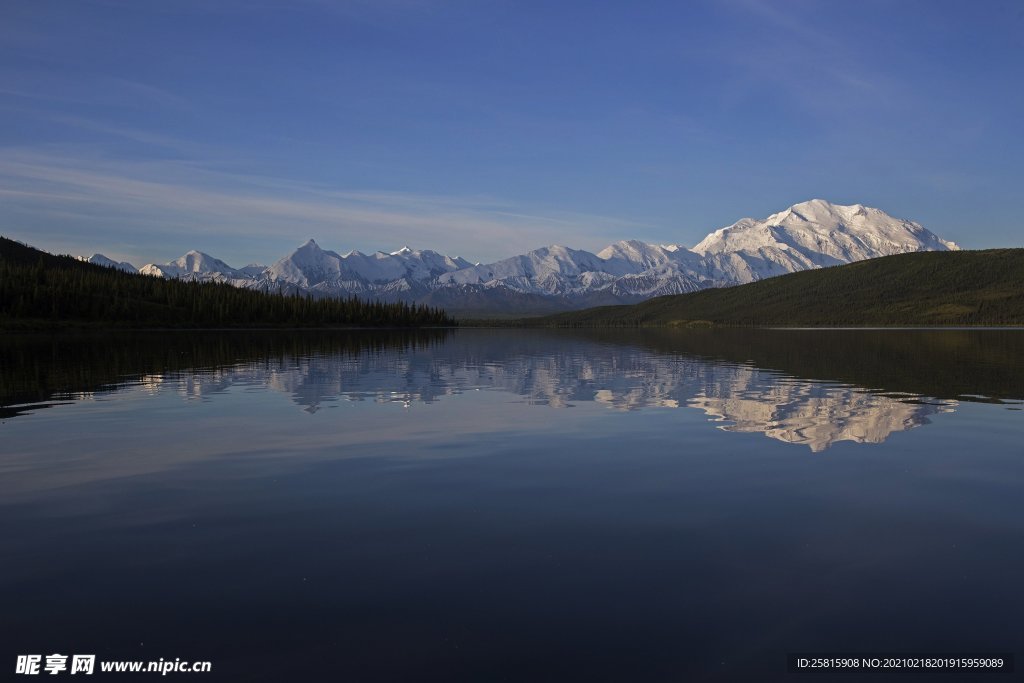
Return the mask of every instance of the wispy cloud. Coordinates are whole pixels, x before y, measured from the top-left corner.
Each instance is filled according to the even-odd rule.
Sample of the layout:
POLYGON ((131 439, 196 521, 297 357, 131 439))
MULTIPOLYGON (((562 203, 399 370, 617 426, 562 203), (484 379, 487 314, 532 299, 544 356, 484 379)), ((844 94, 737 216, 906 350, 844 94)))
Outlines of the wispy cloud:
MULTIPOLYGON (((0 177, 4 187, 1 213, 33 216, 34 225, 55 210, 74 217, 76 209, 94 218, 106 214, 128 234, 148 230, 153 231, 152 252, 162 252, 155 236, 170 231, 200 239, 216 235, 218 243, 258 240, 278 252, 265 254, 264 261, 280 255, 281 250, 311 236, 333 249, 391 249, 402 245, 443 250, 475 260, 492 260, 557 241, 584 248, 597 249, 609 240, 627 236, 637 225, 612 217, 524 209, 509 202, 487 197, 455 197, 373 190, 341 189, 267 177, 214 170, 189 161, 129 161, 88 155, 81 150, 8 150, 0 161, 0 177)), ((168 254, 152 253, 142 256, 142 260, 159 260, 168 254)))
POLYGON ((736 14, 745 17, 758 26, 756 40, 750 49, 729 50, 724 57, 751 75, 750 91, 759 94, 761 84, 770 83, 791 97, 794 103, 809 111, 856 114, 859 110, 858 103, 869 100, 873 109, 891 109, 906 106, 911 90, 907 83, 897 82, 892 75, 871 65, 869 49, 870 43, 840 24, 816 22, 813 17, 820 6, 800 2, 776 3, 759 0, 729 0, 727 6, 736 14))
POLYGON ((106 74, 67 74, 55 69, 49 69, 38 66, 18 67, 0 67, 0 95, 9 100, 106 107, 111 106, 123 107, 135 110, 171 111, 188 114, 196 111, 195 103, 167 89, 148 83, 106 74))

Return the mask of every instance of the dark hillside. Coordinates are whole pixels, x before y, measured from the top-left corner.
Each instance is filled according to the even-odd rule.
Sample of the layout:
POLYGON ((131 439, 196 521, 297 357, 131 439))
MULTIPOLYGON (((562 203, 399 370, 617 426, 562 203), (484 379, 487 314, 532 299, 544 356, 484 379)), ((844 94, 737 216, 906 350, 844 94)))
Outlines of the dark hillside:
POLYGON ((215 327, 407 327, 452 325, 453 321, 440 309, 404 303, 365 302, 355 298, 342 299, 318 298, 242 289, 226 284, 189 282, 157 278, 89 264, 67 256, 55 256, 0 236, 0 326, 8 329, 68 327, 173 327, 192 328, 215 327))
POLYGON ((739 286, 657 298, 632 306, 601 307, 524 321, 528 324, 575 327, 634 326, 690 326, 713 325, 740 326, 909 326, 1024 325, 1024 248, 975 251, 910 253, 862 261, 847 265, 785 275, 739 286))

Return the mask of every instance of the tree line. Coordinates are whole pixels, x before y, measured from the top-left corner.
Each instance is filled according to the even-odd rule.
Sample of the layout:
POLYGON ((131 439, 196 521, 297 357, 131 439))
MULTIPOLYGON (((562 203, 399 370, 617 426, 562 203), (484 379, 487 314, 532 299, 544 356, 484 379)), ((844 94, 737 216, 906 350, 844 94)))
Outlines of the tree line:
POLYGON ((49 254, 0 236, 0 323, 7 327, 31 326, 35 324, 131 327, 414 327, 455 325, 454 321, 441 309, 413 303, 368 301, 357 298, 317 298, 305 293, 267 292, 238 288, 228 284, 163 279, 90 264, 70 257, 49 254))

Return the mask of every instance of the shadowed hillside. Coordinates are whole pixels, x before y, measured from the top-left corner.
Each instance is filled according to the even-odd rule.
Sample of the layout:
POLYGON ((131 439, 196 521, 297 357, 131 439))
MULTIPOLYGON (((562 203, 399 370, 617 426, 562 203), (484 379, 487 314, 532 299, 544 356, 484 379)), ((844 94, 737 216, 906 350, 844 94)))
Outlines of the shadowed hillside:
POLYGON ((656 298, 636 305, 601 307, 529 320, 527 324, 574 327, 635 326, 859 326, 1024 325, 1024 248, 976 251, 912 253, 873 259, 836 267, 790 274, 734 287, 656 298))

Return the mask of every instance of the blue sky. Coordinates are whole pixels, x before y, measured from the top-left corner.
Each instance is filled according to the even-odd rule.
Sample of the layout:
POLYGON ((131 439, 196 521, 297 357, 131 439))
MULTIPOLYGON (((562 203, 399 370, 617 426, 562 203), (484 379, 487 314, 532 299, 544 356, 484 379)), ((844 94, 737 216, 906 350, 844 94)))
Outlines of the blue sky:
POLYGON ((1024 245, 1019 206, 1024 187, 1024 5, 1020 0, 944 2, 940 0, 609 2, 462 0, 7 0, 0 11, 0 233, 58 252, 105 254, 137 263, 163 262, 196 247, 238 265, 274 260, 310 237, 332 250, 393 250, 407 244, 486 262, 554 242, 594 250, 620 238, 692 245, 708 232, 745 216, 762 217, 811 197, 876 206, 971 248, 1024 245))

